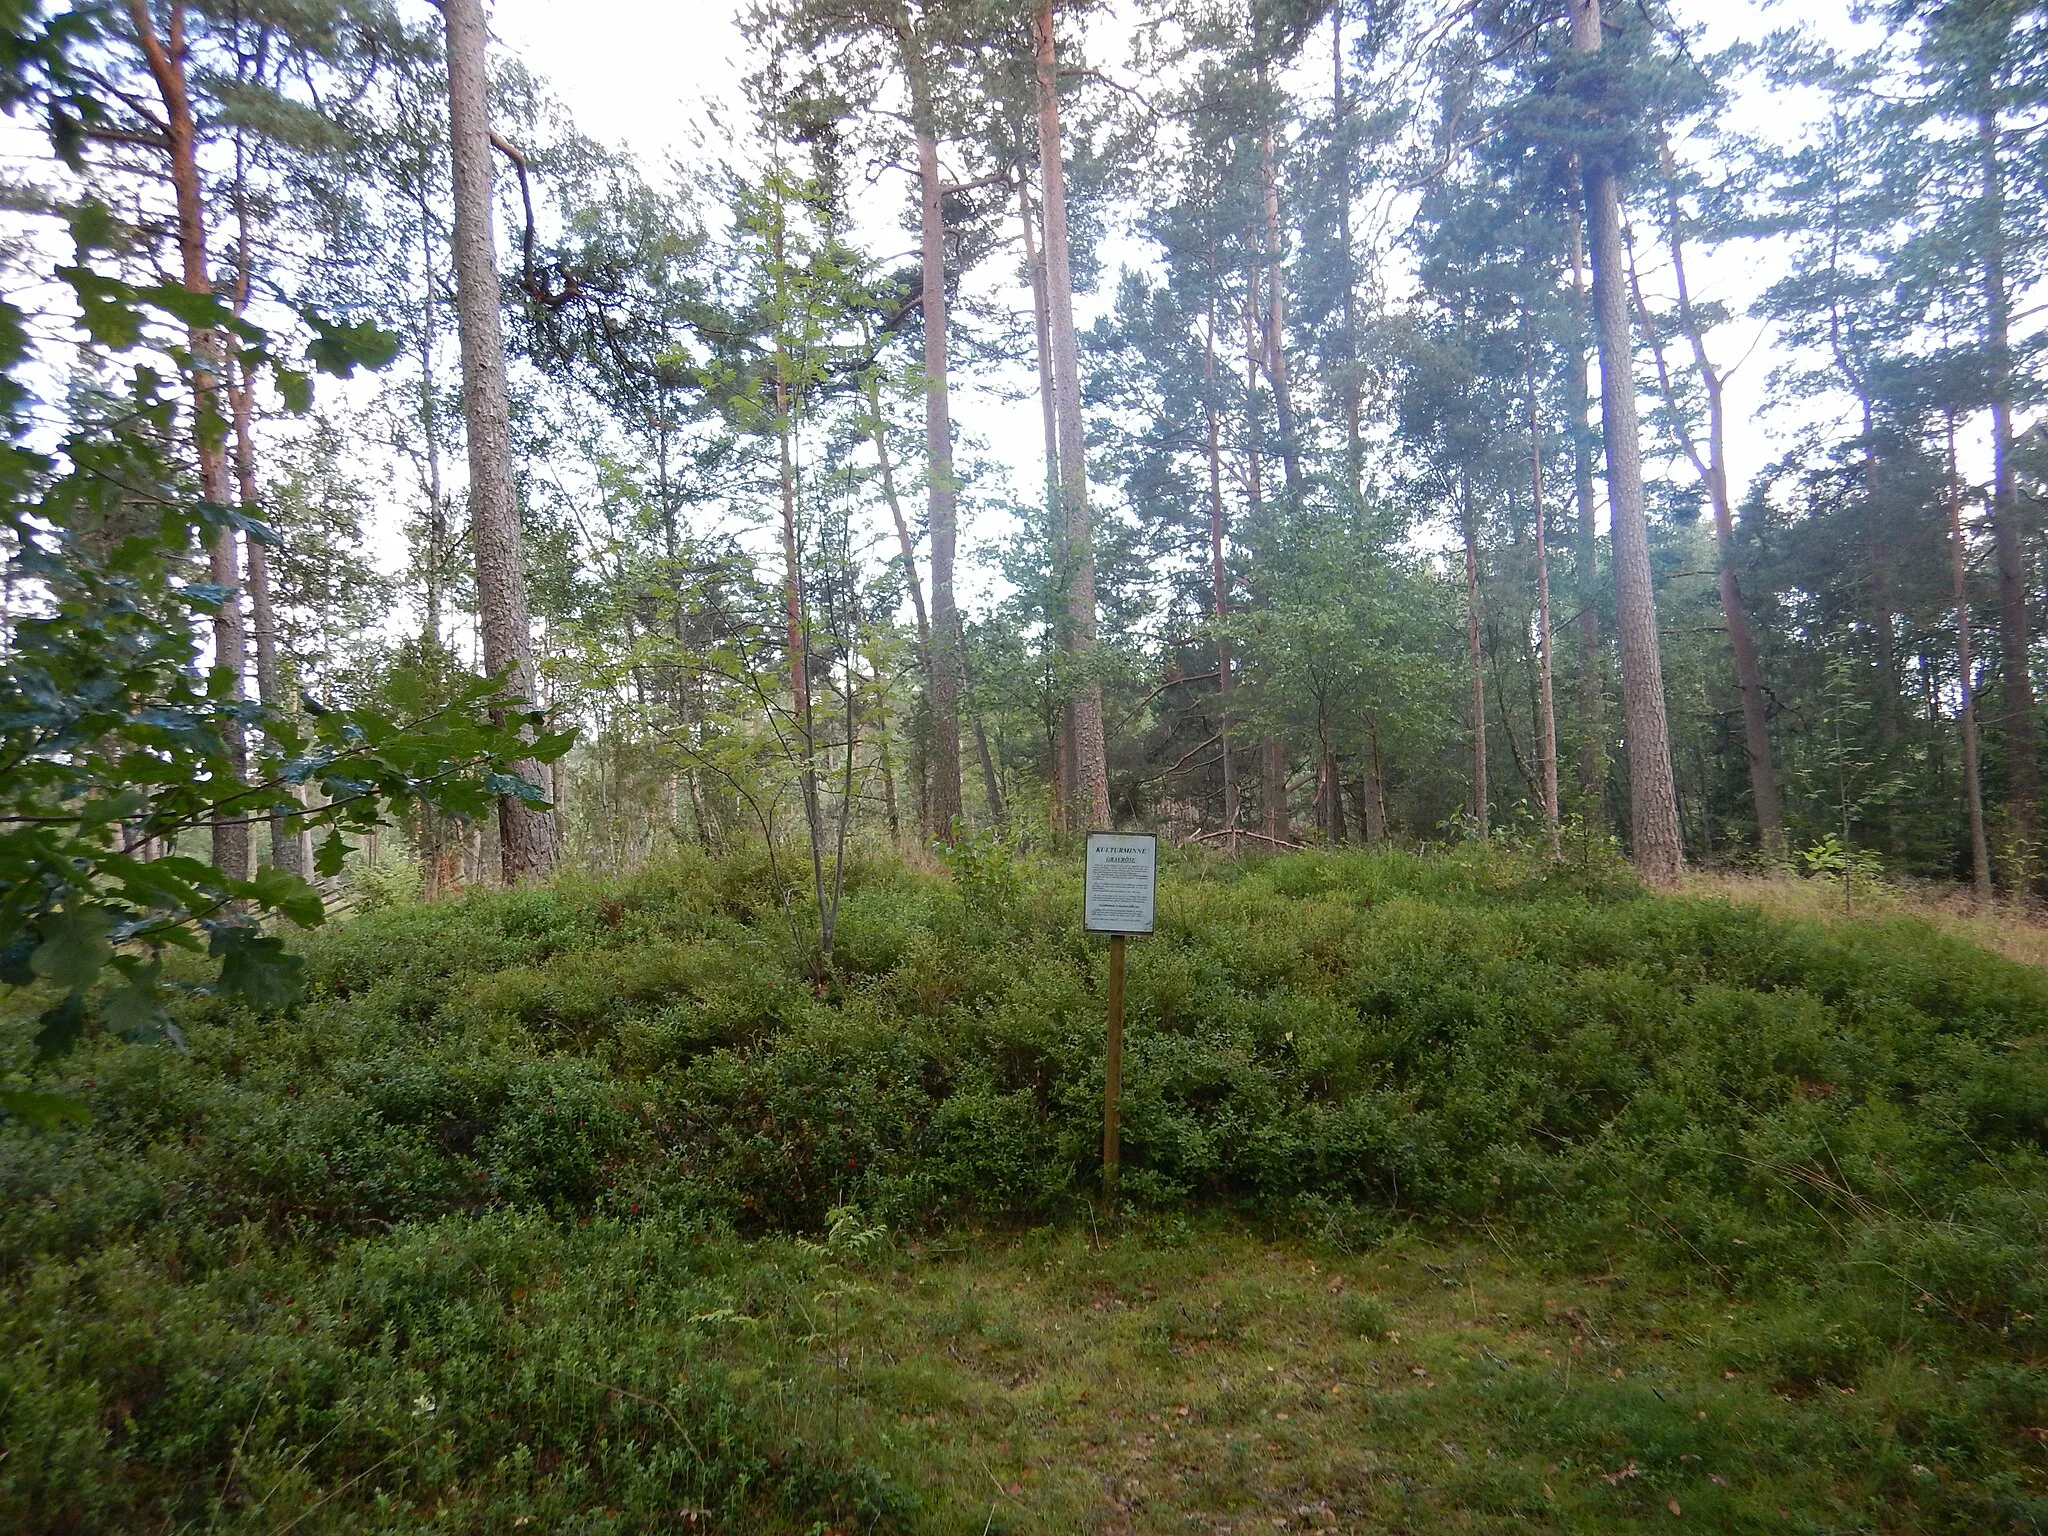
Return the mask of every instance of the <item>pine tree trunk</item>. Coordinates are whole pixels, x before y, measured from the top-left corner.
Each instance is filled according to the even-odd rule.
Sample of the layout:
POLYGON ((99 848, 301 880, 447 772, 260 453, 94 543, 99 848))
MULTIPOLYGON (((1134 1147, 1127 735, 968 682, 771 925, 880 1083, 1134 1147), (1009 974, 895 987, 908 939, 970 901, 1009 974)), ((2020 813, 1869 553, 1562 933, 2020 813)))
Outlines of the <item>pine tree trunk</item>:
MULTIPOLYGON (((1047 544, 1053 592, 1064 597, 1068 581, 1065 507, 1061 484, 1044 252, 1036 239, 1037 221, 1030 200, 1028 169, 1020 160, 1017 168, 1022 245, 1033 296, 1036 362, 1044 441, 1045 503, 1048 519, 1047 544)), ((1055 831, 1070 830, 1075 770, 1075 737, 1071 704, 1063 700, 1058 705, 1051 744, 1051 822, 1055 831)), ((1065 616, 1065 600, 1051 605, 1048 616, 1055 652, 1064 653, 1069 649, 1065 616)))
POLYGON ((1291 840, 1291 823, 1288 804, 1288 751, 1285 743, 1278 738, 1268 737, 1261 744, 1261 799, 1265 838, 1274 846, 1291 840))
POLYGON ((1290 495, 1298 495, 1303 487, 1297 426, 1293 409, 1284 343, 1284 300, 1283 259, 1274 134, 1269 125, 1261 141, 1261 169, 1264 212, 1264 236, 1267 265, 1267 306, 1264 348, 1266 370, 1274 392, 1286 487, 1290 495))
MULTIPOLYGON (((1588 161, 1583 170, 1593 281, 1593 304, 1601 365, 1601 411, 1606 453, 1620 635, 1634 863, 1646 879, 1663 884, 1675 883, 1683 869, 1683 851, 1661 668, 1661 650, 1650 561, 1618 190, 1611 168, 1588 161)), ((1601 46, 1601 0, 1572 0, 1573 44, 1580 52, 1597 53, 1601 46)))
POLYGON ((1558 759, 1554 702, 1552 625, 1541 431, 1533 374, 1527 380, 1537 597, 1538 689, 1537 725, 1542 807, 1550 853, 1555 857, 1561 853, 1558 759))
MULTIPOLYGON (((189 98, 184 0, 176 0, 168 7, 166 34, 159 36, 147 0, 129 0, 128 13, 164 109, 164 143, 174 198, 182 287, 191 293, 214 293, 208 262, 201 173, 197 163, 197 129, 189 98)), ((226 448, 221 429, 229 414, 222 404, 228 339, 218 330, 208 327, 188 331, 194 396, 193 439, 202 496, 217 507, 230 504, 226 448)), ((209 580, 229 592, 213 623, 214 666, 230 672, 236 697, 242 694, 248 659, 238 541, 232 528, 220 528, 209 545, 209 580)), ((212 823, 212 863, 231 879, 247 879, 253 873, 248 821, 232 814, 212 823)), ((238 782, 247 776, 247 738, 241 720, 230 717, 220 723, 231 771, 238 782)))
POLYGON ((1358 372, 1356 282, 1352 242, 1351 197, 1352 150, 1349 139, 1349 110, 1343 44, 1344 7, 1340 4, 1331 8, 1333 60, 1333 145, 1337 160, 1338 231, 1339 259, 1343 282, 1342 307, 1344 333, 1339 353, 1344 372, 1342 388, 1346 431, 1346 481, 1354 497, 1362 496, 1361 386, 1358 372))
POLYGON ((1321 745, 1318 757, 1318 805, 1322 839, 1331 846, 1340 845, 1346 841, 1346 830, 1342 799, 1342 782, 1336 757, 1326 742, 1321 745))
POLYGON ((1569 354, 1566 373, 1574 458, 1574 485, 1577 514, 1575 550, 1575 594, 1580 607, 1577 619, 1579 658, 1577 708, 1579 733, 1578 784, 1581 817, 1587 827, 1605 835, 1605 807, 1604 670, 1600 632, 1597 512, 1590 392, 1587 381, 1588 364, 1581 339, 1590 322, 1579 218, 1572 215, 1572 250, 1574 311, 1578 326, 1569 354))
POLYGON ((1388 831, 1385 801, 1384 775, 1376 716, 1367 715, 1367 737, 1361 785, 1361 816, 1368 848, 1376 851, 1385 847, 1388 840, 1388 831))
MULTIPOLYGON (((481 0, 442 0, 446 29, 454 203, 453 249, 470 475, 471 530, 475 553, 480 636, 486 673, 503 679, 509 698, 524 710, 538 708, 537 679, 533 663, 519 515, 513 478, 510 414, 494 233, 493 184, 487 105, 487 36, 481 0)), ((502 877, 509 883, 546 877, 556 857, 553 818, 513 795, 498 801, 502 877)), ((545 789, 551 781, 537 762, 525 759, 512 766, 517 776, 545 789)))
POLYGON ((1995 113, 1986 109, 1978 123, 1983 182, 1982 277, 1994 460, 1991 513, 1997 558, 1999 599, 2001 726, 2006 742, 2011 885, 2018 900, 2031 901, 2036 868, 2040 782, 2030 661, 2029 572, 2013 460, 2013 404, 2010 305, 2005 267, 2005 196, 1995 113))
POLYGON ((1085 811, 1094 827, 1112 826, 1101 688, 1091 671, 1096 642, 1096 602, 1092 520, 1089 506, 1076 331, 1073 318, 1052 0, 1042 0, 1036 12, 1038 127, 1042 171, 1047 291, 1061 487, 1070 574, 1068 597, 1071 649, 1082 676, 1072 703, 1075 747, 1074 790, 1077 806, 1085 811))
POLYGON ((918 638, 919 663, 929 679, 931 630, 924 593, 915 558, 914 545, 895 480, 893 459, 888 446, 880 396, 879 380, 871 373, 865 381, 871 439, 877 452, 880 479, 898 542, 907 587, 912 603, 918 638))
POLYGON ((950 420, 943 190, 935 134, 920 65, 908 59, 913 87, 919 166, 928 506, 932 575, 930 694, 933 834, 950 839, 963 810, 960 740, 960 628, 953 590, 957 535, 957 505, 950 420))
POLYGON ((885 698, 877 715, 877 738, 879 762, 883 783, 885 817, 892 845, 900 854, 903 844, 890 733, 888 728, 887 703, 885 698))
POLYGON ((1230 612, 1228 571, 1225 555, 1227 529, 1221 467, 1220 416, 1216 399, 1214 266, 1212 262, 1203 366, 1209 505, 1209 531, 1212 613, 1219 628, 1217 643, 1218 699, 1223 803, 1222 812, 1226 851, 1235 855, 1240 811, 1237 766, 1231 734, 1231 710, 1233 686, 1231 648, 1226 628, 1230 612))
MULTIPOLYGON (((1667 247, 1676 284, 1679 328, 1688 342, 1707 404, 1708 440, 1704 455, 1685 420, 1660 338, 1643 298, 1633 263, 1630 268, 1631 289, 1654 355, 1660 386, 1684 450, 1708 491, 1714 519, 1717 589, 1733 655, 1745 732, 1746 759, 1760 852, 1773 861, 1782 860, 1786 850, 1776 769, 1768 732, 1768 721, 1758 653, 1740 589, 1732 502, 1726 465, 1725 382, 1707 352, 1704 328, 1691 302, 1680 213, 1672 182, 1675 176, 1667 146, 1660 141, 1660 157, 1664 169, 1667 247)), ((1889 657, 1889 614, 1883 651, 1889 657)))
POLYGON ((1981 781, 1970 607, 1966 575, 1966 549, 1962 521, 1962 497, 1957 462, 1955 425, 1952 413, 1946 422, 1948 535, 1953 599, 1956 615, 1960 694, 1960 724, 1964 769, 1964 791, 1971 859, 1973 893, 1979 903, 1988 903, 1992 896, 1992 878, 1981 781))
POLYGON ((1468 662, 1471 677, 1468 727, 1471 739, 1471 813, 1476 836, 1481 843, 1490 839, 1490 797, 1484 672, 1481 633, 1478 547, 1469 475, 1460 470, 1460 520, 1463 539, 1466 597, 1468 662))
MULTIPOLYGON (((268 550, 261 541, 252 537, 247 542, 248 582, 259 700, 267 711, 282 713, 288 706, 278 664, 277 638, 268 550)), ((261 507, 255 467, 253 435, 253 381, 245 373, 235 381, 233 391, 237 481, 241 509, 251 518, 260 517, 261 507)), ((281 870, 304 877, 310 866, 305 834, 281 814, 271 815, 271 862, 281 870)))

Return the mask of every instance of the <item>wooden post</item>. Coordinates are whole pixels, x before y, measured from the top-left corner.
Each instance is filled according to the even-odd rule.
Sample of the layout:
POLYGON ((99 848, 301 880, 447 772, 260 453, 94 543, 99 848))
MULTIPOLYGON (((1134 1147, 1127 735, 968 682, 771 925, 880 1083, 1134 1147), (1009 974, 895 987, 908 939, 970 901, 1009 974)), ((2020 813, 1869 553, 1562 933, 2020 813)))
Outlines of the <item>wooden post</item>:
POLYGON ((1109 940, 1108 1015, 1103 1146, 1103 1193, 1106 1212, 1114 1210, 1120 1167, 1120 1140, 1119 1107, 1122 1067, 1126 937, 1121 934, 1112 934, 1109 940))

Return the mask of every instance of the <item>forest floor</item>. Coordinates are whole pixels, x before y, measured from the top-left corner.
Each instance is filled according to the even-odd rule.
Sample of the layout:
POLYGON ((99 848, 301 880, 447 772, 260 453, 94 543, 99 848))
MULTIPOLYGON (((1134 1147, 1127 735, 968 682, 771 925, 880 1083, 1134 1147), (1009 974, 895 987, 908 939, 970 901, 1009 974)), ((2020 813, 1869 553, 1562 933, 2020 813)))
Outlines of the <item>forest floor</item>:
POLYGON ((1929 1467, 1842 1452, 1859 1440, 1874 1451, 1926 1397, 1910 1359, 1892 1360, 1853 1383, 1789 1385, 1751 1370, 1756 1307, 1621 1273, 1547 1276, 1520 1259, 1506 1239, 1453 1246, 1401 1234, 1355 1256, 1311 1252, 1226 1223, 1165 1222, 1112 1233, 1076 1227, 1009 1237, 974 1232, 840 1272, 821 1303, 764 1324, 739 1353, 764 1380, 827 1377, 834 1390, 805 1409, 927 1494, 960 1530, 1135 1533, 1318 1531, 1667 1530, 1676 1516, 1717 1531, 1868 1529, 1895 1484, 1938 1478, 1929 1467))
POLYGON ((2048 985, 2013 918, 1946 914, 1892 895, 1844 917, 1836 886, 1698 879, 1681 897, 1647 894, 1621 868, 1496 853, 1169 860, 1156 935, 1131 948, 1123 1201, 1099 1208, 1103 953, 1079 928, 1073 864, 989 848, 933 872, 879 859, 853 870, 833 967, 818 968, 761 860, 730 859, 366 913, 303 942, 312 990, 301 1008, 256 1017, 195 993, 184 1007, 188 1054, 97 1036, 55 1070, 33 1063, 26 1017, 0 1018, 0 1072, 83 1098, 92 1123, 56 1132, 0 1123, 0 1530, 212 1536, 1069 1533, 1656 1531, 2048 1531, 2048 985))

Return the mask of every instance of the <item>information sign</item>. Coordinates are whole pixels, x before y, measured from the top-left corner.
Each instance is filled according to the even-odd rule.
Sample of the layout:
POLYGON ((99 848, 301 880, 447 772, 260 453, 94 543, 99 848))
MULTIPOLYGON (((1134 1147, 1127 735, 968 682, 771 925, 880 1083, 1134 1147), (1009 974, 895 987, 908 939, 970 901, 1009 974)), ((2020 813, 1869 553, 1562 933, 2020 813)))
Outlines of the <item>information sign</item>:
POLYGON ((1089 832, 1086 840, 1084 912, 1084 931, 1121 935, 1150 934, 1154 929, 1157 855, 1157 835, 1146 833, 1089 832))

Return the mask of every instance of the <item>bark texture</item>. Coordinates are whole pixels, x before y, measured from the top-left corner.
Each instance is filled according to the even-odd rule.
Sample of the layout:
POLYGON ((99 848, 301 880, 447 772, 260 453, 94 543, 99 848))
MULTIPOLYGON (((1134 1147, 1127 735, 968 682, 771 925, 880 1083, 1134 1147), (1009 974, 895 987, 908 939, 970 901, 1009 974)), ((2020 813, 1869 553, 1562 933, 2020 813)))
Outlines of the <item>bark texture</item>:
MULTIPOLYGON (((187 71, 186 6, 178 0, 167 8, 165 33, 159 34, 147 0, 129 0, 128 14, 164 110, 164 145, 174 200, 181 283, 188 292, 214 293, 208 260, 203 188, 197 160, 197 127, 192 109, 187 71)), ((229 412, 224 407, 227 339, 219 330, 205 326, 188 331, 194 396, 193 439, 202 496, 223 508, 231 502, 225 436, 229 412)), ((232 674, 234 695, 241 696, 248 662, 238 541, 233 529, 221 528, 209 546, 209 581, 229 592, 213 623, 214 665, 232 674)), ((212 863, 231 879, 247 879, 253 873, 249 823, 228 815, 211 826, 212 863)), ((247 778, 247 737, 241 720, 228 718, 220 725, 234 779, 247 778)))
POLYGON ((932 574, 929 691, 931 742, 930 832, 950 839, 963 812, 960 742, 961 631, 954 590, 957 521, 948 376, 948 323, 945 277, 944 195, 930 104, 918 62, 907 59, 912 80, 920 182, 921 262, 928 503, 932 574))
MULTIPOLYGON (((1744 725, 1746 762, 1759 849, 1768 859, 1783 860, 1786 850, 1778 779, 1769 737, 1767 708, 1758 653, 1739 582, 1732 501, 1726 463, 1725 379, 1707 352, 1704 327, 1692 303, 1685 261, 1685 239, 1676 197, 1667 189, 1673 170, 1668 149, 1660 146, 1666 177, 1666 238, 1677 291, 1679 329, 1689 345, 1707 406, 1707 439, 1703 448, 1688 424, 1680 404, 1661 338, 1644 301, 1633 263, 1630 268, 1631 284, 1643 328, 1652 346, 1662 393, 1675 423, 1683 450, 1709 494, 1715 536, 1717 591, 1729 637, 1744 725)), ((1880 649, 1889 672, 1889 638, 1880 649)), ((1889 616, 1878 628, 1888 638, 1889 616)))
POLYGON ((1974 895, 1981 904, 1992 899, 1992 877, 1981 781, 1971 618, 1967 579, 1967 553, 1962 522, 1962 496, 1957 461, 1955 425, 1951 415, 1946 430, 1948 535, 1953 600, 1956 615, 1960 703, 1960 728, 1964 768, 1964 792, 1974 895))
MULTIPOLYGON (((454 211, 453 250, 470 481, 470 504, 484 669, 502 679, 514 707, 538 708, 519 516, 512 471, 510 414, 494 234, 493 179, 487 103, 486 30, 481 0, 442 0, 446 28, 454 211)), ((547 876, 554 864, 555 845, 553 817, 512 795, 499 799, 501 869, 508 884, 547 876)), ((552 780, 536 761, 520 761, 513 771, 530 783, 546 788, 552 780)))
MULTIPOLYGON (((1661 652, 1650 563, 1618 188, 1611 168, 1590 157, 1582 166, 1592 269, 1593 311, 1601 365, 1601 415, 1606 456, 1620 639, 1633 858, 1644 878, 1660 884, 1675 883, 1683 868, 1683 852, 1661 668, 1661 652)), ((1573 44, 1580 52, 1597 53, 1601 46, 1601 0, 1572 0, 1573 44)))
MULTIPOLYGON (((1577 694, 1579 814, 1590 828, 1604 833, 1606 822, 1604 796, 1606 773, 1603 658, 1601 640, 1597 510, 1590 394, 1587 383, 1587 360, 1581 339, 1575 338, 1567 369, 1567 385, 1573 443, 1574 488, 1577 516, 1574 560, 1579 658, 1577 694)), ((1574 303, 1581 331, 1591 322, 1585 284, 1582 233, 1576 214, 1573 219, 1572 248, 1574 303)))
POLYGON ((1538 746, 1541 798, 1549 850, 1554 857, 1561 852, 1557 736, 1554 703, 1552 623, 1542 440, 1533 375, 1528 381, 1528 402, 1537 599, 1538 685, 1538 746))
POLYGON ((1482 843, 1490 837, 1490 796, 1484 670, 1481 630, 1478 546, 1469 477, 1460 474, 1460 519, 1463 542, 1466 600, 1468 666, 1470 670, 1469 725, 1471 758, 1471 795, 1470 810, 1476 835, 1482 843))

